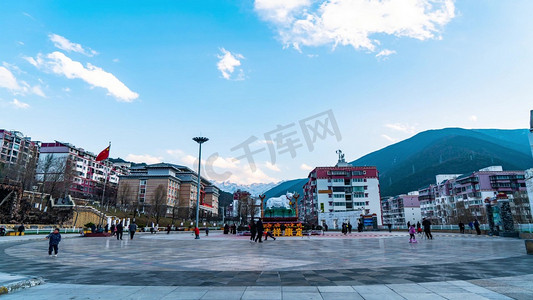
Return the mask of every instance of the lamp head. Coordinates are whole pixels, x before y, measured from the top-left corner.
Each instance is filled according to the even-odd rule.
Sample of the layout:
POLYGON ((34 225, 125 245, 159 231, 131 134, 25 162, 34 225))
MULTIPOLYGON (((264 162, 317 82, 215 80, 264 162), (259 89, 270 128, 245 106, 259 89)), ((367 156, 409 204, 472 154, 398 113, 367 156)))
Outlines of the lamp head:
POLYGON ((193 140, 198 143, 201 144, 208 141, 209 139, 206 137, 194 137, 193 140))

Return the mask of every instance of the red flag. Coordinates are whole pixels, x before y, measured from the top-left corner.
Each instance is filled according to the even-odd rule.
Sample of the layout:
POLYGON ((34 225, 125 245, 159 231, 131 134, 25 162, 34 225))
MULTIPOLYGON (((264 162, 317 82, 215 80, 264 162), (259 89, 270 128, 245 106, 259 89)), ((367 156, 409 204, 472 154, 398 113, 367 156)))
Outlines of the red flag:
POLYGON ((100 152, 98 156, 97 155, 96 160, 97 162, 100 161, 107 159, 109 156, 110 146, 107 147, 107 148, 100 152))

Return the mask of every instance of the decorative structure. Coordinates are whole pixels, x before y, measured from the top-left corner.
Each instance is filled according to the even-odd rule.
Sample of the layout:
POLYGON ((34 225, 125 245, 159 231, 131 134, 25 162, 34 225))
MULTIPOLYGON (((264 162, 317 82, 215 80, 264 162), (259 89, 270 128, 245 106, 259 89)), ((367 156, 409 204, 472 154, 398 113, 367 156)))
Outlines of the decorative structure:
POLYGON ((512 214, 511 209, 507 195, 500 193, 497 198, 498 198, 498 206, 500 207, 501 219, 503 228, 499 236, 506 237, 518 237, 519 235, 518 231, 516 231, 514 227, 514 223, 512 214))
POLYGON ((286 194, 279 197, 273 197, 265 200, 265 195, 260 195, 259 198, 261 201, 261 214, 265 230, 266 231, 271 231, 274 236, 303 236, 303 225, 298 219, 298 198, 301 196, 297 193, 291 193, 287 192, 286 194))

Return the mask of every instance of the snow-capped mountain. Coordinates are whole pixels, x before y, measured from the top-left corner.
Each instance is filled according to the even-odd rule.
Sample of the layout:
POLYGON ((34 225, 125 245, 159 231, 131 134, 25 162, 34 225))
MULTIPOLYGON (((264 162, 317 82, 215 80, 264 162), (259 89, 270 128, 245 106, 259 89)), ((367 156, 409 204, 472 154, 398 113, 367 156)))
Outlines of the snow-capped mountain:
POLYGON ((216 186, 223 191, 227 192, 232 193, 239 189, 244 191, 248 191, 252 196, 257 196, 274 187, 282 182, 273 183, 275 182, 269 183, 256 183, 248 185, 239 184, 227 181, 223 182, 215 182, 216 186))

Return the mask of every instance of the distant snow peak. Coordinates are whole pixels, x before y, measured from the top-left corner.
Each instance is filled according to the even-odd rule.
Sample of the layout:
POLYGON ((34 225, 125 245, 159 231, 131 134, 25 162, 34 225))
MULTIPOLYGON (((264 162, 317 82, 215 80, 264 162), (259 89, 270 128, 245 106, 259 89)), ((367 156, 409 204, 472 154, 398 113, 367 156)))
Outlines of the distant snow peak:
POLYGON ((226 192, 232 193, 238 190, 248 191, 252 196, 257 196, 263 193, 276 186, 282 182, 262 183, 255 183, 247 185, 235 183, 228 181, 221 182, 215 182, 215 185, 222 190, 226 192))

